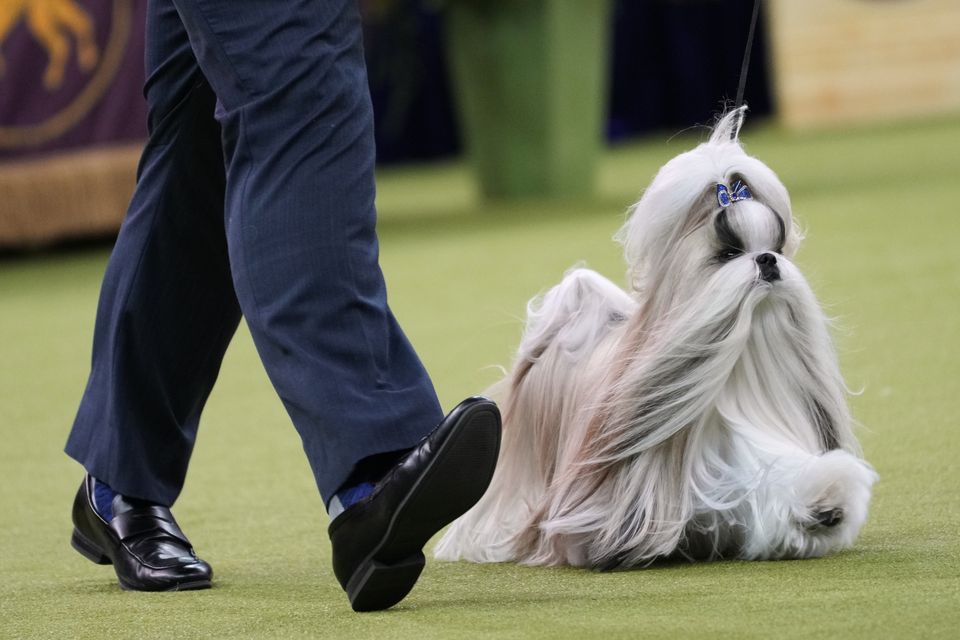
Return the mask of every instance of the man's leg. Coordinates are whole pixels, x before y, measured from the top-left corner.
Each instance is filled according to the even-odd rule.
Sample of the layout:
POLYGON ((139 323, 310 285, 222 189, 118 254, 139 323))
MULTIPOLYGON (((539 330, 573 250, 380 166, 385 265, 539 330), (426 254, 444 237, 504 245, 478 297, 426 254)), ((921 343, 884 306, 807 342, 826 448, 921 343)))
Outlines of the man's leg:
POLYGON ((146 64, 150 138, 141 158, 137 187, 105 275, 96 322, 91 373, 66 450, 89 471, 74 501, 72 546, 96 563, 113 564, 122 587, 147 591, 209 587, 212 573, 208 564, 199 560, 168 509, 180 492, 194 442, 200 413, 216 378, 223 355, 241 317, 230 274, 223 219, 225 178, 219 126, 214 118, 215 96, 198 67, 184 28, 170 0, 151 0, 148 6, 146 64))
POLYGON ((374 492, 334 517, 330 527, 335 573, 355 610, 383 609, 397 603, 412 589, 424 565, 423 546, 435 532, 470 507, 482 495, 492 475, 499 445, 500 421, 496 406, 485 398, 465 401, 443 420, 431 382, 388 308, 375 235, 373 123, 361 42, 357 0, 292 0, 279 5, 269 0, 175 0, 200 65, 217 94, 227 170, 226 227, 236 292, 260 355, 301 436, 323 498, 328 502, 346 495, 351 472, 378 454, 410 450, 376 485, 374 492))

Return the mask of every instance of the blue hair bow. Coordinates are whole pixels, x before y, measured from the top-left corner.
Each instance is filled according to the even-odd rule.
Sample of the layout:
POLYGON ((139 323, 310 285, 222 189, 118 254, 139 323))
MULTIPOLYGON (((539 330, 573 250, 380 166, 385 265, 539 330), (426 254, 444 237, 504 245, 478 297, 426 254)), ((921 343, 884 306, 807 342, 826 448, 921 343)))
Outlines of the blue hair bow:
POLYGON ((724 209, 734 202, 751 199, 753 198, 752 194, 748 186, 741 180, 736 180, 729 189, 724 183, 717 183, 717 198, 719 205, 724 209))

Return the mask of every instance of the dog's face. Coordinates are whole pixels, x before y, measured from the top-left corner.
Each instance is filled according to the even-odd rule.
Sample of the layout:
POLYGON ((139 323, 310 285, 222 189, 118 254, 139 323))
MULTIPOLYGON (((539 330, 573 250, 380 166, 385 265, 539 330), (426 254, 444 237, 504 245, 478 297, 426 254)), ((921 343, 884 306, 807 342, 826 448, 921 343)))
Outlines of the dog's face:
POLYGON ((782 256, 785 239, 785 224, 781 215, 761 204, 751 201, 745 201, 739 204, 720 209, 712 218, 712 224, 707 225, 709 230, 711 255, 710 262, 722 268, 729 263, 745 258, 752 261, 756 265, 758 279, 768 283, 773 283, 781 278, 777 260, 778 255, 782 256))
MULTIPOLYGON (((731 286, 739 292, 739 297, 756 288, 770 295, 775 295, 799 276, 795 266, 784 254, 787 237, 788 224, 783 215, 756 199, 747 198, 719 207, 715 197, 711 207, 708 203, 695 230, 681 237, 675 248, 676 262, 671 268, 677 269, 679 278, 670 278, 679 298, 689 299, 697 297, 732 294, 731 286)), ((740 185, 741 191, 750 189, 743 177, 735 177, 730 184, 740 185)), ((710 190, 725 189, 725 183, 719 183, 710 190)))
POLYGON ((715 135, 710 141, 674 158, 662 168, 633 210, 620 235, 630 267, 634 289, 653 306, 654 313, 665 314, 681 305, 713 301, 735 304, 749 294, 768 296, 788 293, 800 274, 791 261, 801 239, 793 221, 789 198, 785 188, 770 168, 744 152, 740 144, 715 135))

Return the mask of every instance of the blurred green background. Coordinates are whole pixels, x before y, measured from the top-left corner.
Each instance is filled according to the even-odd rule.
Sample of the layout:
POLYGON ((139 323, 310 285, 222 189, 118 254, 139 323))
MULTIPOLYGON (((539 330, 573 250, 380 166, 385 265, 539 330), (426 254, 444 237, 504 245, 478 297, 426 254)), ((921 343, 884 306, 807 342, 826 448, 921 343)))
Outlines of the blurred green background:
MULTIPOLYGON (((202 423, 194 458, 176 514, 216 573, 213 590, 178 594, 121 593, 109 567, 93 566, 69 547, 69 506, 82 470, 61 452, 87 372, 96 297, 108 251, 97 247, 39 254, 0 261, 0 411, 2 478, 0 485, 0 637, 338 637, 351 638, 812 637, 955 637, 960 618, 960 514, 957 417, 960 413, 960 256, 955 241, 960 233, 960 120, 950 119, 797 136, 772 127, 755 129, 746 136, 747 149, 779 172, 809 233, 798 260, 838 328, 835 334, 856 417, 867 458, 880 473, 869 520, 854 550, 814 561, 684 564, 605 574, 577 570, 430 562, 413 594, 389 612, 354 615, 331 573, 324 512, 294 430, 272 390, 243 327, 232 345, 202 423)), ((660 164, 703 138, 701 131, 675 137, 657 136, 603 153, 597 196, 581 202, 484 204, 468 169, 459 163, 423 169, 393 169, 380 175, 382 261, 394 310, 427 364, 446 407, 496 380, 518 341, 525 302, 579 260, 621 283, 625 267, 611 235, 660 164)))

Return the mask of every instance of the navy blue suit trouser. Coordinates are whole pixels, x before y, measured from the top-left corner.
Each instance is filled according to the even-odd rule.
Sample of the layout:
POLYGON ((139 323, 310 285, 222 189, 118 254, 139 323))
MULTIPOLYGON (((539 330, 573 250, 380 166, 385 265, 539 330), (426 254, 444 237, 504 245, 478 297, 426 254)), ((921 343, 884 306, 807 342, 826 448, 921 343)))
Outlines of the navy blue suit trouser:
POLYGON ((375 234, 373 121, 362 50, 360 21, 356 0, 150 0, 147 20, 146 89, 150 136, 140 163, 136 190, 106 271, 96 319, 91 374, 65 451, 120 493, 171 505, 181 491, 201 412, 242 313, 267 372, 298 431, 324 501, 328 502, 363 457, 412 447, 443 418, 431 381, 388 307, 375 234))

